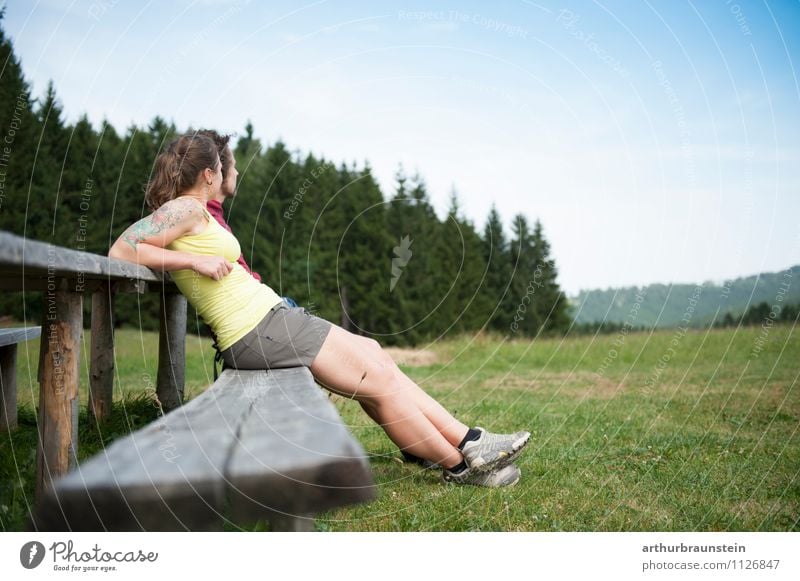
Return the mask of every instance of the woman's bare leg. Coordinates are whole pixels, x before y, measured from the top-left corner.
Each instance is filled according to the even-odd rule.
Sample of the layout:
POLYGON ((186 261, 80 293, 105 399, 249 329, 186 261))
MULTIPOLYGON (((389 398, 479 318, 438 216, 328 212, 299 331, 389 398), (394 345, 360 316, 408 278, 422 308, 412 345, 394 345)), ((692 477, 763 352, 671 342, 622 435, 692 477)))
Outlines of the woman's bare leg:
POLYGON ((396 374, 398 374, 402 383, 407 387, 412 396, 428 418, 437 428, 444 437, 454 446, 458 446, 467 434, 469 427, 456 419, 437 401, 414 382, 392 362, 394 366, 396 374))
MULTIPOLYGON (((333 325, 311 366, 312 373, 319 382, 331 391, 357 400, 400 448, 412 454, 450 468, 461 462, 463 457, 451 440, 452 434, 461 429, 457 421, 415 384, 379 354, 383 352, 375 341, 354 335, 337 326, 333 325), (441 425, 451 437, 444 436, 437 425, 441 425)), ((461 437, 467 432, 464 425, 461 437)))
POLYGON ((434 424, 441 434, 454 446, 458 446, 468 432, 468 427, 455 418, 436 400, 426 392, 400 369, 390 355, 382 348, 378 342, 372 339, 356 335, 350 334, 351 338, 361 343, 366 357, 370 358, 374 364, 392 369, 402 384, 407 390, 408 396, 412 398, 430 421, 434 424))
POLYGON ((457 446, 462 441, 468 430, 467 426, 456 419, 436 400, 426 392, 400 369, 388 353, 381 348, 380 344, 376 341, 365 337, 354 336, 363 343, 367 355, 377 364, 390 368, 395 374, 408 395, 413 399, 426 416, 436 427, 439 431, 453 446, 457 446))

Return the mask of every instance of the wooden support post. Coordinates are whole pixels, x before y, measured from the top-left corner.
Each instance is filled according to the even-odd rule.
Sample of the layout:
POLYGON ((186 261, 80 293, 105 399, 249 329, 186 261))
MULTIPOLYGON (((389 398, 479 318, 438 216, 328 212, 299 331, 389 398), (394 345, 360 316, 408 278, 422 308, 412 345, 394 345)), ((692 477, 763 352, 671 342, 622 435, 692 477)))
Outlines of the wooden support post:
POLYGON ((17 427, 17 397, 16 374, 16 366, 17 344, 11 344, 10 345, 0 346, 0 432, 6 431, 10 432, 17 427))
POLYGON ((160 312, 159 357, 157 379, 157 396, 165 411, 170 411, 182 405, 184 396, 185 378, 185 345, 187 306, 187 301, 183 295, 175 293, 161 293, 160 312))
POLYGON ((39 439, 37 451, 36 500, 44 499, 44 493, 52 487, 53 480, 65 474, 77 464, 77 439, 78 395, 80 349, 82 337, 82 295, 57 286, 55 291, 48 289, 44 296, 43 317, 43 331, 41 335, 40 368, 40 392, 38 422, 39 439))
POLYGON ((88 413, 98 421, 109 419, 111 413, 113 397, 114 369, 114 335, 112 318, 113 302, 112 288, 107 284, 92 294, 91 334, 91 357, 89 382, 90 384, 88 413))

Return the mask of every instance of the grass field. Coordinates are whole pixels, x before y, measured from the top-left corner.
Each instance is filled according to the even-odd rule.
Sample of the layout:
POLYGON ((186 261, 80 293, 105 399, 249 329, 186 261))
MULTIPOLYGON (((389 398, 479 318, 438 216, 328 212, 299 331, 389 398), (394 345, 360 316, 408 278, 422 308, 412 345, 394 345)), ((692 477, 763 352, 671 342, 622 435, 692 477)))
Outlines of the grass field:
MULTIPOLYGON (((800 385, 800 341, 795 327, 779 326, 704 331, 663 330, 659 332, 509 341, 497 336, 460 337, 423 347, 434 352, 438 361, 427 366, 402 368, 464 422, 498 431, 528 428, 535 436, 518 463, 524 476, 514 488, 494 490, 440 485, 438 473, 402 463, 395 447, 353 402, 333 399, 345 421, 369 454, 380 495, 374 503, 321 514, 316 527, 332 531, 648 531, 699 530, 703 531, 800 530, 800 385)), ((157 335, 124 330, 117 332, 118 402, 111 422, 99 429, 81 416, 80 457, 86 457, 126 431, 152 420, 158 413, 151 400, 156 366, 157 335)), ((38 388, 35 378, 38 342, 21 345, 19 380, 21 428, 11 436, 0 435, 0 529, 17 530, 23 527, 33 487, 35 431, 34 411, 38 388)), ((192 398, 212 382, 210 341, 190 337, 187 346, 187 393, 192 398)), ((86 397, 86 365, 80 396, 85 409, 86 397)))

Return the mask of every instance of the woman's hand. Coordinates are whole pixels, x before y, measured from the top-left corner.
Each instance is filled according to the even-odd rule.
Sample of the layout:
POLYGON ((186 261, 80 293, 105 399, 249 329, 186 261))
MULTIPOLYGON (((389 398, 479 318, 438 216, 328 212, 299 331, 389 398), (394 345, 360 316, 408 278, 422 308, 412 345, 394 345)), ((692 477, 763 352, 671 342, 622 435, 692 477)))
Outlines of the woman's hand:
POLYGON ((202 275, 211 278, 217 282, 229 274, 233 269, 233 265, 224 258, 220 256, 199 256, 192 262, 192 269, 202 275))

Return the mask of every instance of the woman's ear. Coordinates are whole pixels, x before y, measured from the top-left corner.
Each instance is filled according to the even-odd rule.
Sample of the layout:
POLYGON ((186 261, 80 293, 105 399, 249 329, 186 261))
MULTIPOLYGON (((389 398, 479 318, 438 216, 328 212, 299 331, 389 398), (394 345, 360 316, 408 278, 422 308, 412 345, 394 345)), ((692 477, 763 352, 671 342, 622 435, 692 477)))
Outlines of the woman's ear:
POLYGON ((207 169, 204 169, 204 178, 207 185, 211 185, 213 183, 214 171, 209 168, 205 168, 207 169))

